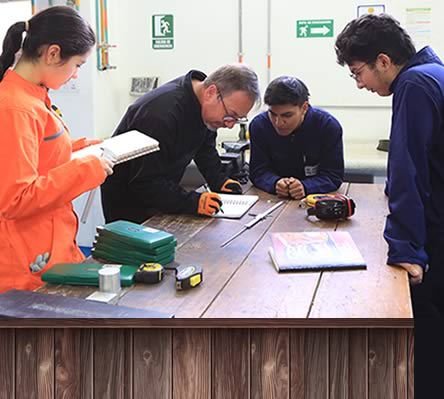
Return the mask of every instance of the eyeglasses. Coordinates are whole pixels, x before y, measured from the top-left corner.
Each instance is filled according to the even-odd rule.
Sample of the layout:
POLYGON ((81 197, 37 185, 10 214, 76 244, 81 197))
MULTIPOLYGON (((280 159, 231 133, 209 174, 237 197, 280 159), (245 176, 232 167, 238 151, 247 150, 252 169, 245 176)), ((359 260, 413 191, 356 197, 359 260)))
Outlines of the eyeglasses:
POLYGON ((356 81, 359 81, 360 79, 360 75, 363 69, 367 64, 365 63, 362 65, 357 69, 349 75, 350 77, 356 81))
POLYGON ((230 114, 227 108, 223 99, 223 97, 219 89, 217 89, 218 91, 218 96, 223 106, 225 112, 225 116, 223 118, 224 123, 235 123, 239 124, 248 122, 248 118, 246 117, 238 117, 231 115, 230 114))

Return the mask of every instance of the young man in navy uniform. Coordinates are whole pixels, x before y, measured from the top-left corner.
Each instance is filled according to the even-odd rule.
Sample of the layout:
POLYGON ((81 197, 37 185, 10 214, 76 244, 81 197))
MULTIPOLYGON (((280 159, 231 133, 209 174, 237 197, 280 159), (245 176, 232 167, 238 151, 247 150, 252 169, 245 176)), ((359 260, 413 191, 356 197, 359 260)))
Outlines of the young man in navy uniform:
POLYGON ((308 101, 309 93, 305 84, 297 78, 289 76, 281 76, 272 81, 267 88, 264 98, 264 102, 268 107, 268 111, 261 113, 253 119, 249 127, 251 143, 250 178, 254 185, 265 191, 280 196, 299 200, 309 194, 332 192, 339 188, 343 179, 344 168, 342 134, 342 128, 336 119, 326 111, 311 106, 308 101))

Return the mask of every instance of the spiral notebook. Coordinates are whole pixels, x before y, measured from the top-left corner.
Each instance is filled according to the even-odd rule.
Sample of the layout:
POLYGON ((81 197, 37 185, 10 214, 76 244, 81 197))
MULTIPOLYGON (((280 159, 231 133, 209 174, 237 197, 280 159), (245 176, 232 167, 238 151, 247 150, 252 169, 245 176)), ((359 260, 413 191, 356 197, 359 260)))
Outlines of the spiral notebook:
POLYGON ((74 152, 73 153, 71 158, 74 159, 90 155, 95 155, 99 157, 105 152, 113 159, 115 159, 115 163, 118 164, 159 150, 159 142, 156 140, 146 135, 135 130, 133 130, 110 138, 98 144, 93 145, 74 152))
MULTIPOLYGON (((159 142, 147 135, 135 130, 134 130, 106 139, 100 143, 86 147, 72 153, 71 159, 76 159, 90 155, 94 155, 100 158, 103 156, 114 161, 114 164, 119 164, 138 157, 146 155, 159 150, 159 142)), ((80 219, 82 223, 86 223, 94 197, 95 190, 91 190, 87 199, 80 219)))
POLYGON ((219 212, 212 217, 219 218, 240 218, 258 201, 259 197, 255 195, 241 195, 227 194, 223 194, 217 193, 221 197, 222 203, 222 207, 223 212, 219 212))

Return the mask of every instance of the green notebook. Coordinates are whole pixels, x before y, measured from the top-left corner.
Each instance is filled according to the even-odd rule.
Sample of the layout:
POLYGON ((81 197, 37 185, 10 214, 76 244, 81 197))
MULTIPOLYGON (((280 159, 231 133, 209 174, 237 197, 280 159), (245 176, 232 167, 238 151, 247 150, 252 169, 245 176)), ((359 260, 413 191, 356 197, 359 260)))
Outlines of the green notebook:
POLYGON ((94 243, 96 247, 103 244, 104 245, 111 246, 115 249, 123 250, 128 251, 135 251, 151 256, 160 256, 164 255, 169 254, 175 250, 178 241, 174 238, 170 243, 151 249, 147 249, 146 247, 133 245, 127 243, 120 238, 116 237, 112 237, 102 236, 96 233, 95 239, 98 244, 94 243))
MULTIPOLYGON (((147 256, 141 257, 136 256, 133 254, 125 254, 113 252, 112 253, 100 250, 102 249, 93 248, 91 253, 94 259, 102 260, 106 260, 107 262, 127 264, 132 265, 139 266, 143 263, 152 262, 155 260, 149 260, 147 256)), ((176 253, 173 253, 165 257, 157 258, 156 263, 160 263, 161 265, 165 265, 173 261, 176 253)))
MULTIPOLYGON (((99 277, 98 270, 105 266, 104 264, 78 263, 59 263, 61 264, 56 264, 50 269, 42 274, 42 280, 49 283, 58 284, 83 285, 99 286, 99 277)), ((138 268, 137 266, 129 265, 111 265, 120 267, 120 277, 122 286, 131 286, 134 282, 134 276, 138 268)))
MULTIPOLYGON (((104 259, 134 259, 141 260, 141 263, 152 262, 160 262, 169 257, 175 255, 175 249, 170 250, 162 253, 158 255, 151 255, 134 249, 130 250, 126 250, 116 246, 104 244, 103 242, 94 242, 94 249, 109 255, 104 259)), ((129 262, 129 264, 133 264, 133 262, 129 262)), ((127 262, 121 262, 126 264, 127 262)))
POLYGON ((120 220, 96 227, 100 236, 109 237, 119 239, 131 245, 138 246, 142 246, 142 248, 151 249, 171 243, 174 239, 174 235, 167 232, 150 227, 126 221, 120 220))

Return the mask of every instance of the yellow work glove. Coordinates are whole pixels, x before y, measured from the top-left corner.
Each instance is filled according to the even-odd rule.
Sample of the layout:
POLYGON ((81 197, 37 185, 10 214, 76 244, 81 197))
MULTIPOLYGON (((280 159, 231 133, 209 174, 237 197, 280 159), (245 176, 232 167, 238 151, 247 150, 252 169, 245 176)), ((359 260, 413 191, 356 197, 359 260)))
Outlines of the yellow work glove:
POLYGON ((220 189, 220 191, 224 193, 237 194, 242 194, 243 190, 241 185, 238 181, 231 179, 227 179, 223 184, 220 189))
POLYGON ((205 192, 200 195, 198 206, 198 214, 206 216, 211 216, 219 211, 222 205, 221 197, 217 193, 211 192, 205 192))

